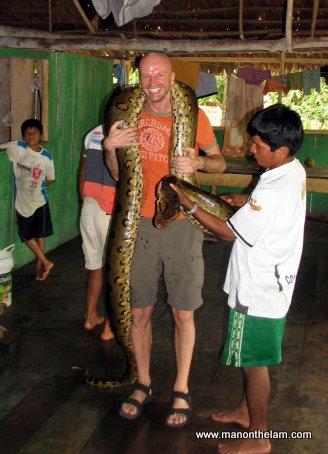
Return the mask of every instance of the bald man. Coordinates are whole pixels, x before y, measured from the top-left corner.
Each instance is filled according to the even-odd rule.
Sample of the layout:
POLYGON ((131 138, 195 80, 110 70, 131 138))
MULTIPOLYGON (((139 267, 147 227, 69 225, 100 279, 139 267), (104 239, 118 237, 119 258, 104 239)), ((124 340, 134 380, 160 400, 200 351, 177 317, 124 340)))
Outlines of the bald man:
MULTIPOLYGON (((202 251, 203 233, 195 227, 182 215, 167 229, 156 229, 151 222, 155 212, 156 186, 162 177, 170 173, 169 162, 170 139, 172 126, 172 112, 170 91, 175 78, 170 61, 164 54, 155 52, 147 55, 141 59, 139 68, 140 76, 140 84, 146 96, 146 102, 137 128, 120 129, 120 121, 114 123, 104 143, 107 164, 114 179, 119 179, 116 149, 139 145, 142 163, 144 188, 141 212, 141 218, 131 272, 132 337, 138 374, 138 382, 130 397, 123 402, 120 408, 120 416, 131 421, 141 415, 144 405, 152 399, 151 381, 149 368, 152 338, 151 317, 156 302, 159 276, 164 272, 168 298, 167 302, 171 307, 175 324, 174 343, 175 347, 177 375, 173 387, 173 395, 172 408, 166 420, 166 425, 175 428, 183 427, 189 422, 191 415, 191 399, 188 386, 188 380, 195 339, 194 311, 203 304, 201 294, 204 277, 204 265, 202 251)), ((214 173, 223 172, 225 168, 225 162, 208 119, 203 111, 199 110, 195 148, 184 147, 185 156, 174 158, 174 166, 178 173, 191 174, 198 170, 214 173), (204 151, 204 157, 198 154, 199 149, 204 151)))

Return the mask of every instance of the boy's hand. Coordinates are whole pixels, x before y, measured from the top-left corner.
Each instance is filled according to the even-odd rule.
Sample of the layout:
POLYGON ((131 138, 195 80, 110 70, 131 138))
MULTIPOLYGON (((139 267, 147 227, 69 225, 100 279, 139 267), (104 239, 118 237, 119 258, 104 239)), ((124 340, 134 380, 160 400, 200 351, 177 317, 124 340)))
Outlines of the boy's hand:
POLYGON ((117 148, 126 148, 136 146, 139 144, 138 139, 138 127, 124 128, 120 128, 124 120, 119 120, 114 123, 110 129, 108 136, 104 140, 103 145, 106 150, 113 150, 117 148))
POLYGON ((187 197, 184 194, 177 186, 171 183, 170 185, 175 191, 178 195, 180 200, 180 205, 187 209, 191 209, 192 205, 193 207, 193 202, 187 197))

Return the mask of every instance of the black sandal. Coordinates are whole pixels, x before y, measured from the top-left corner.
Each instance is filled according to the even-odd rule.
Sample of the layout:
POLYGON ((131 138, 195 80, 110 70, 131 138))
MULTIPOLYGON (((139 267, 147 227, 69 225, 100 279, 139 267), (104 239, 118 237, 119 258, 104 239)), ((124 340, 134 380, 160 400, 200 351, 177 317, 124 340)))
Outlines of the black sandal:
POLYGON ((175 398, 180 398, 185 400, 189 406, 189 408, 173 408, 173 405, 167 419, 171 416, 177 414, 181 414, 186 416, 186 419, 182 422, 177 424, 175 423, 168 423, 166 420, 166 426, 170 427, 171 428, 177 429, 181 428, 185 426, 190 423, 191 417, 191 397, 189 393, 185 393, 180 391, 174 391, 173 394, 173 402, 175 398))
POLYGON ((130 397, 125 398, 122 403, 119 410, 119 414, 122 418, 130 420, 134 420, 138 418, 141 414, 144 406, 149 403, 152 399, 152 393, 151 386, 147 386, 142 384, 143 383, 136 383, 132 392, 132 395, 135 390, 139 390, 143 392, 145 396, 144 400, 141 402, 134 398, 130 397), (137 412, 134 414, 127 413, 123 411, 123 408, 122 408, 124 404, 131 404, 135 406, 137 408, 137 412))

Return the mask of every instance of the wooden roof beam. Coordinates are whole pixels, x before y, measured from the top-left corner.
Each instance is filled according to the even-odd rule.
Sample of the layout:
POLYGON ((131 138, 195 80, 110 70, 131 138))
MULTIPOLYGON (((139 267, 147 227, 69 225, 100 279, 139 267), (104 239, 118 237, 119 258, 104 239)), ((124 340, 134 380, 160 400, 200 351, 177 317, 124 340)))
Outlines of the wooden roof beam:
POLYGON ((82 18, 90 32, 94 34, 96 31, 88 18, 85 13, 79 2, 79 0, 72 0, 82 18))
POLYGON ((243 0, 239 0, 239 36, 241 40, 243 40, 245 39, 244 35, 243 26, 243 0))
POLYGON ((293 0, 287 0, 286 18, 285 27, 285 31, 286 47, 288 52, 291 52, 292 48, 292 29, 293 9, 293 0))
POLYGON ((314 36, 316 24, 317 17, 319 4, 319 0, 314 0, 313 9, 312 21, 311 26, 311 38, 315 37, 314 36))
POLYGON ((107 35, 85 35, 56 33, 18 28, 0 26, 0 46, 7 47, 14 47, 31 49, 48 50, 69 51, 73 49, 88 50, 98 50, 117 51, 121 52, 128 51, 138 51, 142 52, 153 51, 161 51, 169 53, 194 54, 202 54, 206 53, 215 54, 221 54, 227 52, 287 52, 308 51, 312 52, 321 50, 328 49, 328 38, 324 37, 297 39, 287 44, 286 39, 268 40, 252 40, 216 39, 190 40, 192 39, 174 39, 170 40, 160 39, 145 39, 140 38, 136 39, 114 38, 107 35))

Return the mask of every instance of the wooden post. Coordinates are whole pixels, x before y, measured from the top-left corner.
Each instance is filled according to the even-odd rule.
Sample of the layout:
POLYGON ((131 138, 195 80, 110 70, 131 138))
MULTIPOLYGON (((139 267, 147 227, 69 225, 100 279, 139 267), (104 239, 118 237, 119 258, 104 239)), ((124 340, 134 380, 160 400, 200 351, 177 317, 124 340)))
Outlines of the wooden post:
POLYGON ((52 32, 52 0, 48 0, 48 26, 49 32, 52 32))
POLYGON ((313 11, 311 26, 311 38, 315 37, 314 36, 315 29, 316 25, 317 16, 319 4, 319 0, 314 0, 313 11))
POLYGON ((244 35, 243 26, 243 0, 239 0, 239 36, 241 40, 243 40, 245 39, 244 35))
MULTIPOLYGON (((280 73, 281 75, 285 73, 285 65, 286 55, 283 51, 280 55, 280 73)), ((282 91, 279 91, 278 94, 278 102, 281 103, 282 101, 282 91)))
POLYGON ((288 0, 287 3, 286 17, 285 30, 285 35, 287 51, 290 52, 292 51, 292 25, 293 5, 293 0, 288 0))

